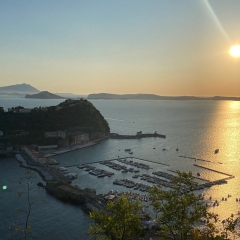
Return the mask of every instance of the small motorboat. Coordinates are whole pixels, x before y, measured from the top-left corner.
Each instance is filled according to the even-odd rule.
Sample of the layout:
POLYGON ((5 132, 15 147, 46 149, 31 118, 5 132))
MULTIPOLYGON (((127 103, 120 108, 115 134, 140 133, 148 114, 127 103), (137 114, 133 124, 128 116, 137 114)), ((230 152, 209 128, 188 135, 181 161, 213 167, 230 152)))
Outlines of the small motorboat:
POLYGON ((214 154, 217 154, 219 151, 219 149, 216 149, 214 152, 214 154))

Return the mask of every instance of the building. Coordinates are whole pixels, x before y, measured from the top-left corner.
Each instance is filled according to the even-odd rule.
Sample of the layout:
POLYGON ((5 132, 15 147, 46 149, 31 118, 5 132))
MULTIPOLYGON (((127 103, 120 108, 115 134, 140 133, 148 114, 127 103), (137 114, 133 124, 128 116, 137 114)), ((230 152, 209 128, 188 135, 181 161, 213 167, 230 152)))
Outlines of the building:
POLYGON ((41 163, 46 163, 46 159, 44 155, 35 150, 29 146, 25 146, 23 149, 23 151, 28 155, 29 159, 30 157, 33 161, 41 163))
POLYGON ((142 135, 142 131, 138 131, 140 132, 136 132, 138 133, 135 135, 140 136, 142 135))
POLYGON ((73 133, 75 134, 71 134, 71 142, 76 144, 85 142, 89 141, 89 134, 85 133, 73 133))
POLYGON ((0 133, 0 137, 3 136, 3 132, 1 130, 0 133))
POLYGON ((44 132, 44 136, 47 138, 53 138, 62 137, 60 138, 65 139, 66 135, 67 134, 63 131, 56 131, 54 132, 44 132))
POLYGON ((22 108, 24 109, 19 109, 18 112, 21 113, 27 113, 31 112, 31 109, 27 108, 22 108))
POLYGON ((46 145, 44 146, 38 146, 38 150, 41 151, 39 150, 44 150, 57 149, 58 146, 56 145, 46 145))
POLYGON ((32 109, 26 108, 19 106, 20 107, 16 107, 8 108, 8 112, 21 113, 27 113, 31 112, 32 109))
POLYGON ((87 142, 89 141, 89 134, 88 133, 84 133, 83 135, 82 133, 82 141, 87 142))

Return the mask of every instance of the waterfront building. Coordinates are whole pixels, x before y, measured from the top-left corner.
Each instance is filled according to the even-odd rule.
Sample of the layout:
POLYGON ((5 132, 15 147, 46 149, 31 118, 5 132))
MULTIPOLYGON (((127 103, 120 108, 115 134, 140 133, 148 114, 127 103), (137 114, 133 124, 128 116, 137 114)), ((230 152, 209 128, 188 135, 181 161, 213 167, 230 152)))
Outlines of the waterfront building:
POLYGON ((57 149, 58 146, 56 145, 45 145, 43 146, 38 146, 38 150, 41 151, 39 150, 44 150, 57 149))
POLYGON ((53 138, 62 137, 60 138, 65 139, 66 135, 67 134, 63 131, 55 131, 53 132, 44 132, 44 136, 47 138, 53 138))
POLYGON ((29 146, 25 146, 23 149, 23 151, 28 155, 29 159, 30 157, 33 161, 41 163, 46 163, 46 159, 45 156, 29 146))
POLYGON ((72 135, 71 133, 71 138, 72 138, 71 142, 76 144, 89 141, 89 134, 85 133, 73 133, 72 135))

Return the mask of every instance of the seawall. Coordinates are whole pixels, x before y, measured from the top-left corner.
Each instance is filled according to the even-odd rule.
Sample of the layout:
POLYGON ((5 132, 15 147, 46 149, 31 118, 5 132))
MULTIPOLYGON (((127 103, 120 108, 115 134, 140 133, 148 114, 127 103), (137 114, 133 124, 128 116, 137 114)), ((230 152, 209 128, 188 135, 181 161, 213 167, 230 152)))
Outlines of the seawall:
POLYGON ((164 135, 156 133, 151 134, 151 133, 142 134, 136 135, 122 135, 115 133, 111 133, 110 136, 110 138, 115 139, 138 139, 152 137, 166 138, 166 135, 164 135))

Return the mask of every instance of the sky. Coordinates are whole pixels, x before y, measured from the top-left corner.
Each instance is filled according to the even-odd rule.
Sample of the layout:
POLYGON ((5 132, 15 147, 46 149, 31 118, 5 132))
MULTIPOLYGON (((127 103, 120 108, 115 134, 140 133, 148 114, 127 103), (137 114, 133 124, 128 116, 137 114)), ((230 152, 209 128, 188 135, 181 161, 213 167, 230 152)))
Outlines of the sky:
POLYGON ((234 58, 228 53, 231 45, 240 44, 240 0, 140 0, 50 0, 20 0, 1 0, 0 8, 0 86, 5 86, 24 83, 30 84, 41 91, 82 94, 99 93, 148 93, 167 96, 191 95, 200 96, 240 96, 240 58, 234 58))

